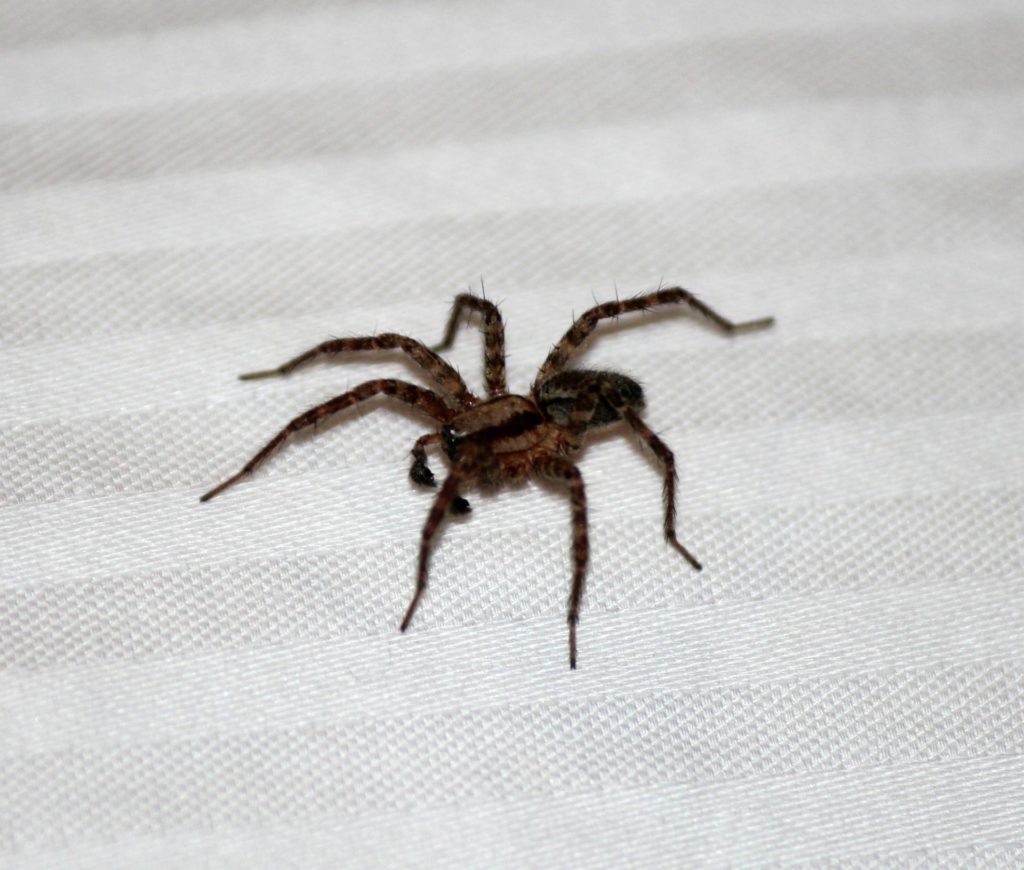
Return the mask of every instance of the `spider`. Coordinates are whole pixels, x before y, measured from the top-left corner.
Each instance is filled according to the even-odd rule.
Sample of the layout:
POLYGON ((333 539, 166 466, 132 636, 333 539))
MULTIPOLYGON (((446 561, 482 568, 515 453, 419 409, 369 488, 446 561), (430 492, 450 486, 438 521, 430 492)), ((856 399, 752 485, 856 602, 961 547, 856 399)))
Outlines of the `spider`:
POLYGON ((434 421, 439 428, 417 439, 412 449, 411 480, 422 486, 438 486, 427 460, 426 448, 439 445, 451 465, 422 528, 415 589, 400 626, 402 633, 409 627, 426 588, 432 541, 446 513, 465 513, 471 508, 459 491, 474 483, 489 488, 535 476, 561 482, 568 488, 572 512, 572 580, 567 609, 570 669, 577 668, 577 627, 589 553, 586 498, 583 477, 571 457, 582 449, 588 432, 622 421, 646 443, 661 466, 663 477, 663 529, 666 540, 698 572, 702 566, 677 538, 675 528, 675 460, 672 451, 642 420, 643 390, 635 380, 618 372, 565 368, 602 320, 667 304, 682 304, 702 315, 722 333, 730 335, 771 327, 772 317, 737 323, 726 319, 681 287, 674 287, 594 306, 577 319, 544 360, 528 395, 509 394, 506 379, 504 325, 497 305, 483 297, 464 292, 456 297, 441 342, 431 348, 414 339, 394 333, 328 340, 273 369, 240 375, 242 381, 284 375, 313 360, 342 353, 399 349, 436 382, 439 392, 392 378, 370 380, 301 414, 286 425, 234 475, 207 492, 199 499, 204 503, 253 472, 292 434, 316 425, 327 417, 378 395, 390 396, 419 410, 434 421), (478 313, 484 337, 484 374, 487 398, 481 399, 471 392, 458 372, 437 353, 450 348, 465 313, 478 313))

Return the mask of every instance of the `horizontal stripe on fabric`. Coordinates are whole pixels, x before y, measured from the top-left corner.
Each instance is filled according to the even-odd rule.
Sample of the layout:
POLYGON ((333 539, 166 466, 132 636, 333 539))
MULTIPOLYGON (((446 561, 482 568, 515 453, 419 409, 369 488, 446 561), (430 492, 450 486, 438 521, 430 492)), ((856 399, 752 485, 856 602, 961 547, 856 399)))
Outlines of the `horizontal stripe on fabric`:
MULTIPOLYGON (((1024 350, 1019 339, 1020 324, 973 331, 921 333, 904 321, 905 333, 826 339, 792 337, 710 341, 693 339, 700 328, 682 317, 636 322, 635 329, 605 337, 601 352, 583 358, 583 365, 620 370, 641 379, 647 396, 646 418, 667 435, 785 423, 884 420, 902 421, 913 417, 1024 408, 1024 350), (651 336, 660 337, 678 330, 680 350, 648 349, 651 336)), ((240 466, 289 420, 312 405, 372 377, 397 375, 432 385, 416 365, 396 363, 395 354, 380 354, 377 367, 366 361, 330 362, 269 386, 231 386, 229 400, 186 402, 189 391, 226 390, 225 381, 262 355, 269 365, 278 361, 272 349, 258 354, 254 348, 218 373, 208 361, 209 383, 173 381, 158 390, 175 389, 177 406, 151 407, 144 396, 136 410, 125 406, 139 373, 130 367, 111 372, 102 384, 125 403, 122 413, 84 416, 81 404, 53 408, 58 419, 0 428, 0 452, 7 458, 0 470, 0 506, 195 487, 211 483, 234 463, 240 466)), ((406 498, 405 487, 394 483, 409 463, 405 442, 413 429, 431 430, 437 427, 429 418, 385 399, 335 415, 329 428, 281 448, 258 475, 271 480, 316 471, 341 475, 361 489, 355 470, 376 466, 376 480, 389 479, 392 498, 406 498)), ((154 372, 175 369, 170 359, 155 351, 145 357, 154 372)), ((526 389, 532 371, 515 366, 512 390, 526 389)), ((531 343, 534 351, 555 337, 554 332, 531 343)), ((513 356, 522 359, 525 348, 510 347, 513 356)), ((480 338, 466 335, 464 343, 480 345, 480 338)), ((1004 320, 1007 313, 996 308, 990 315, 1004 320)), ((470 386, 484 396, 482 386, 470 379, 470 386)), ((438 450, 433 463, 445 467, 438 450)), ((187 348, 167 350, 176 356, 187 348)))
MULTIPOLYGON (((82 27, 59 44, 0 51, 0 116, 10 119, 86 113, 177 100, 274 89, 294 91, 330 82, 409 79, 459 69, 484 73, 496 67, 574 61, 587 55, 657 48, 673 41, 686 41, 688 49, 732 42, 746 46, 749 57, 731 65, 734 71, 756 62, 757 47, 809 34, 842 45, 844 33, 869 35, 886 29, 905 38, 916 29, 939 32, 955 26, 967 34, 996 20, 1019 23, 1019 6, 1010 0, 980 0, 970 5, 942 0, 923 7, 912 0, 873 0, 852 6, 793 0, 766 5, 752 0, 721 5, 665 0, 613 0, 587 6, 529 0, 510 6, 495 3, 451 4, 406 2, 327 4, 266 15, 255 14, 193 27, 159 29, 159 21, 140 26, 141 32, 82 40, 92 27, 82 27)), ((10 7, 22 0, 6 3, 0 46, 10 43, 18 20, 45 25, 44 13, 35 3, 19 14, 10 7)), ((66 8, 56 22, 67 22, 75 13, 89 15, 93 26, 103 20, 96 4, 118 0, 92 0, 87 6, 62 0, 39 0, 39 7, 62 1, 66 8)), ((963 74, 936 68, 939 75, 963 74)), ((124 4, 126 10, 139 9, 139 3, 124 4)), ((181 12, 183 3, 176 3, 170 13, 181 12)), ((209 11, 224 0, 211 0, 209 11)))
MULTIPOLYGON (((599 483, 592 494, 593 542, 586 616, 641 609, 682 608, 916 584, 970 582, 971 576, 1007 576, 1024 563, 1024 492, 1017 490, 957 490, 914 496, 869 497, 782 507, 770 505, 702 513, 685 485, 681 504, 694 507, 680 527, 686 539, 699 543, 708 568, 701 574, 689 572, 660 538, 656 475, 606 504, 613 483, 599 483)), ((416 543, 414 537, 382 550, 381 542, 370 540, 325 549, 216 562, 208 559, 156 570, 98 572, 0 589, 0 663, 23 687, 20 719, 31 720, 29 696, 39 698, 63 685, 62 671, 31 686, 18 672, 81 667, 93 663, 177 658, 230 649, 255 659, 270 646, 328 644, 354 637, 390 638, 412 582, 416 543)), ((563 612, 568 580, 565 566, 571 540, 566 506, 531 515, 537 501, 517 495, 496 506, 477 501, 477 514, 517 513, 521 526, 489 536, 488 521, 446 535, 434 558, 434 582, 416 625, 428 630, 555 617, 563 612), (513 578, 507 565, 533 566, 525 577, 513 578)), ((427 504, 414 500, 425 519, 427 504)))
MULTIPOLYGON (((410 492, 405 465, 355 467, 339 464, 335 470, 289 476, 261 475, 207 505, 196 502, 203 488, 89 498, 58 503, 11 505, 3 509, 5 533, 0 543, 5 585, 34 584, 98 572, 131 571, 205 562, 220 562, 359 546, 372 539, 392 546, 417 540, 427 505, 410 492)), ((800 423, 667 435, 683 473, 683 513, 713 513, 745 506, 805 504, 828 500, 892 496, 911 486, 917 493, 999 485, 1024 471, 1024 457, 1017 448, 1024 412, 940 415, 902 421, 866 420, 828 424, 800 423)), ((614 507, 632 490, 644 492, 651 516, 658 516, 660 480, 645 457, 607 440, 584 463, 595 522, 601 522, 600 504, 614 507)), ((447 531, 446 539, 484 536, 532 524, 563 529, 567 510, 558 489, 510 489, 482 500, 488 509, 447 531)), ((410 428, 409 447, 418 431, 410 428)), ((650 547, 660 538, 653 529, 650 547)), ((231 462, 225 473, 241 466, 231 462)), ((700 537, 713 541, 710 531, 700 537)))

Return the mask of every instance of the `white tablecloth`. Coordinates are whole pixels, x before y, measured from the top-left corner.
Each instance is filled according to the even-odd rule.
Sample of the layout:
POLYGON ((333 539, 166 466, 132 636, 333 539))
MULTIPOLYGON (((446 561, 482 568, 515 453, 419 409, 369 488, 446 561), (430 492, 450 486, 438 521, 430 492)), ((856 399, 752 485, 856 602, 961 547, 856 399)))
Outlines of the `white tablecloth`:
MULTIPOLYGON (((1024 9, 1018 0, 782 0, 307 2, 220 0, 6 0, 0 22, 0 858, 2 867, 620 867, 625 866, 1022 867, 1024 862, 1024 9), (453 294, 482 280, 507 319, 511 386, 524 391, 551 344, 592 301, 680 282, 730 317, 777 316, 773 332, 727 340, 685 314, 625 318, 603 330, 581 364, 629 371, 646 385, 649 420, 680 460, 680 535, 707 567, 698 575, 663 543, 658 469, 625 432, 594 438, 580 461, 590 496, 592 550, 577 672, 568 671, 564 609, 571 569, 568 499, 553 485, 469 494, 475 512, 447 525, 432 564, 430 589, 408 634, 396 629, 412 589, 419 532, 431 498, 408 482, 408 451, 426 421, 378 402, 288 446, 251 480, 204 506, 196 501, 300 410, 373 376, 418 377, 395 355, 317 366, 285 380, 239 383, 236 373, 274 365, 329 336, 395 331, 437 341, 453 294)), ((473 385, 481 383, 480 337, 469 328, 450 355, 473 385)))

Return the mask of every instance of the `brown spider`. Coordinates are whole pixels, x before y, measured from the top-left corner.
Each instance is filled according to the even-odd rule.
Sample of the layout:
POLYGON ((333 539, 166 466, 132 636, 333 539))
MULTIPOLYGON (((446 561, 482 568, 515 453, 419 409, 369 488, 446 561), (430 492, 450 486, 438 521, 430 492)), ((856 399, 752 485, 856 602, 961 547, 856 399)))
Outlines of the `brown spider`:
POLYGON ((457 295, 442 341, 432 349, 411 338, 394 334, 328 340, 274 369, 241 375, 243 380, 285 375, 312 359, 346 352, 401 349, 441 387, 440 393, 397 379, 370 380, 299 415, 284 427, 236 474, 204 494, 199 501, 209 500, 260 466, 289 436, 355 404, 382 393, 421 410, 439 424, 439 429, 419 438, 412 449, 411 479, 419 485, 436 486, 435 478, 427 463, 426 447, 440 444, 451 466, 430 511, 422 531, 415 591, 399 628, 407 630, 426 587, 431 541, 446 512, 467 512, 470 506, 457 492, 472 481, 490 487, 534 475, 567 483, 572 503, 573 577, 568 603, 569 649, 570 668, 576 669, 576 629, 589 551, 584 483, 580 471, 569 457, 581 450, 587 431, 623 420, 649 446, 663 468, 664 532, 667 541, 698 571, 702 566, 677 539, 675 528, 675 463, 672 451, 639 417, 644 405, 641 385, 627 376, 615 372, 564 368, 602 320, 664 304, 681 303, 696 311, 728 335, 771 327, 773 318, 734 323, 712 310, 684 288, 675 287, 595 306, 583 314, 546 356, 528 396, 507 393, 503 327, 499 311, 492 302, 468 293, 457 295), (485 340, 484 371, 488 399, 482 400, 472 393, 456 370, 435 352, 451 347, 463 313, 466 309, 480 313, 485 340))

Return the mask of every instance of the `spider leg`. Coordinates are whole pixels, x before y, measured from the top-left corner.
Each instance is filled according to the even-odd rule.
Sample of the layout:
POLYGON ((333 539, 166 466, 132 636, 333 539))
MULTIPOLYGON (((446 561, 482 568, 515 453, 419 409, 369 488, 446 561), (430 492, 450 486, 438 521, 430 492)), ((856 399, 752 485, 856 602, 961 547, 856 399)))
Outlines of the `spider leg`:
POLYGON ((566 364, 581 347, 597 326, 599 321, 635 311, 645 311, 659 305, 681 303, 701 314, 721 331, 729 335, 765 329, 774 324, 774 318, 769 317, 743 322, 734 322, 717 313, 690 292, 680 287, 674 287, 623 300, 610 301, 593 307, 580 316, 550 352, 540 369, 535 382, 535 387, 563 369, 566 364))
POLYGON ((546 478, 563 481, 568 484, 572 508, 573 550, 573 578, 568 603, 567 619, 569 630, 569 647, 570 669, 576 669, 577 653, 576 632, 580 606, 584 590, 585 576, 589 553, 586 500, 583 478, 577 466, 563 456, 549 455, 538 460, 535 467, 538 473, 546 478))
POLYGON ((589 386, 581 391, 570 413, 568 429, 574 445, 582 444, 582 439, 597 406, 597 399, 601 398, 608 402, 649 446, 664 469, 663 495, 665 512, 664 521, 664 533, 667 540, 688 562, 697 571, 702 570, 702 565, 678 540, 675 530, 675 486, 677 479, 674 456, 670 449, 642 420, 639 416, 625 401, 610 381, 589 386))
POLYGON ((342 353, 398 349, 405 353, 425 371, 436 383, 462 407, 470 407, 478 401, 469 389, 457 371, 447 362, 420 342, 407 336, 391 333, 385 333, 374 336, 331 339, 318 345, 275 368, 247 373, 239 376, 241 380, 250 380, 287 375, 300 366, 319 357, 338 355, 342 353))
POLYGON ((485 341, 484 354, 484 373, 487 392, 490 397, 507 394, 504 327, 498 307, 490 300, 468 293, 457 295, 441 341, 430 350, 438 352, 449 349, 453 344, 456 332, 465 310, 477 311, 481 315, 485 341))
POLYGON ((400 626, 402 632, 406 631, 413 617, 426 586, 432 539, 439 525, 455 496, 456 490, 462 476, 458 471, 452 471, 445 480, 435 499, 422 530, 416 588, 400 626))
POLYGON ((632 429, 639 435, 650 448, 661 464, 664 470, 663 500, 664 504, 664 533, 667 540, 689 563, 697 571, 703 570, 701 564, 678 540, 675 530, 675 486, 677 479, 674 456, 670 449, 642 420, 632 409, 623 409, 623 416, 632 429))
POLYGON ((404 381, 392 379, 376 379, 362 384, 349 391, 312 408, 294 418, 269 441, 259 452, 254 455, 238 473, 224 481, 203 495, 199 501, 206 502, 243 478, 251 474, 269 457, 271 453, 294 433, 322 422, 325 418, 358 403, 380 394, 391 396, 424 412, 439 422, 445 422, 455 414, 436 393, 404 381))
MULTIPOLYGON (((415 443, 411 453, 414 460, 410 470, 410 477, 414 483, 424 486, 436 486, 437 482, 432 471, 427 463, 426 447, 439 443, 442 437, 440 433, 430 433, 419 438, 415 443)), ((452 500, 450 511, 455 514, 464 514, 471 512, 471 505, 467 500, 457 494, 452 500)))

